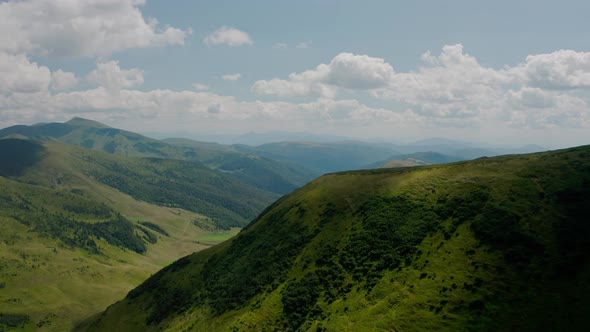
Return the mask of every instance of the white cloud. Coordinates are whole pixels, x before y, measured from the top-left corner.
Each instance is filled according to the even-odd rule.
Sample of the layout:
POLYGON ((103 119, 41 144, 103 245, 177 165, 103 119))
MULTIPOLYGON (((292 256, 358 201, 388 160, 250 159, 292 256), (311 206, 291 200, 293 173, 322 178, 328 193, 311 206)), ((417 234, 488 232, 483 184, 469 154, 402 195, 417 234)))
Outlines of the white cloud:
POLYGON ((286 49, 288 48, 288 44, 284 43, 275 43, 273 46, 273 48, 278 49, 286 49))
POLYGON ((79 80, 74 73, 62 71, 63 70, 59 69, 53 72, 51 76, 52 76, 51 88, 55 91, 66 91, 71 89, 77 85, 79 80))
POLYGON ((235 28, 223 26, 217 30, 211 33, 204 38, 203 42, 208 45, 225 45, 233 47, 248 45, 253 45, 253 42, 248 33, 242 31, 235 28))
POLYGON ((299 49, 303 49, 310 48, 312 44, 312 41, 305 41, 297 43, 295 47, 299 49))
POLYGON ((51 82, 51 73, 49 68, 30 61, 24 54, 13 55, 0 52, 0 94, 23 93, 33 93, 47 90, 51 82))
POLYGON ((393 67, 380 58, 376 58, 365 55, 356 55, 349 53, 341 53, 334 58, 330 64, 326 82, 339 87, 355 89, 371 89, 386 86, 391 79, 394 73, 393 67))
POLYGON ((207 85, 199 83, 194 83, 193 86, 196 91, 205 91, 209 89, 210 87, 207 85))
POLYGON ((94 70, 88 74, 87 79, 90 82, 98 85, 112 92, 139 86, 143 84, 144 80, 142 71, 138 69, 130 69, 126 70, 120 68, 118 61, 113 60, 103 63, 98 63, 95 70, 94 70))
MULTIPOLYGON (((85 78, 97 87, 81 91, 71 91, 73 87, 80 89, 76 75, 58 70, 53 72, 23 55, 0 54, 0 124, 5 125, 46 121, 61 121, 75 115, 85 116, 126 128, 147 131, 164 127, 188 131, 199 130, 211 132, 219 130, 240 132, 246 130, 266 130, 274 128, 297 131, 317 131, 343 135, 386 136, 422 133, 433 136, 446 131, 449 135, 476 134, 487 131, 497 133, 501 129, 517 137, 524 131, 544 133, 552 130, 560 138, 563 132, 580 134, 590 139, 590 99, 584 81, 589 71, 584 65, 585 53, 571 51, 529 56, 522 64, 498 69, 483 66, 460 45, 446 45, 439 54, 425 53, 422 57, 423 63, 416 71, 396 72, 384 59, 346 53, 339 54, 327 64, 322 64, 311 70, 292 74, 287 78, 256 82, 252 88, 254 92, 279 96, 312 96, 320 99, 302 102, 268 101, 240 101, 230 96, 223 96, 204 91, 205 85, 194 84, 196 91, 136 90, 143 82, 143 72, 138 69, 122 69, 117 61, 100 62, 85 78), (370 107, 354 99, 334 100, 341 89, 379 98, 381 107, 370 107), (577 70, 560 65, 565 60, 577 70), (133 127, 142 122, 142 128, 133 127)), ((228 75, 239 80, 239 73, 228 75)), ((580 141, 572 134, 572 141, 580 141)))
POLYGON ((234 74, 227 74, 222 76, 222 79, 228 81, 237 81, 241 78, 241 74, 240 73, 236 73, 234 74))
POLYGON ((421 56, 423 63, 416 71, 395 73, 391 65, 382 59, 346 53, 339 54, 328 64, 321 64, 312 70, 290 74, 288 79, 258 80, 252 87, 253 93, 283 97, 303 96, 335 98, 340 90, 346 89, 364 92, 376 98, 391 101, 398 105, 405 105, 415 113, 440 126, 482 126, 497 121, 514 126, 523 126, 533 128, 564 126, 581 126, 589 123, 590 115, 588 88, 590 84, 590 53, 576 52, 571 50, 528 56, 525 63, 512 67, 497 69, 482 66, 475 57, 465 53, 462 44, 444 46, 439 56, 427 52, 421 56))
POLYGON ((183 45, 185 37, 192 31, 166 26, 159 28, 156 19, 145 19, 139 8, 146 2, 142 0, 110 0, 88 1, 46 0, 0 2, 0 51, 16 54, 23 53, 62 57, 82 57, 104 56, 129 48, 174 45, 183 45))
POLYGON ((393 67, 380 58, 375 58, 364 55, 356 55, 349 53, 340 53, 328 64, 321 64, 314 69, 299 73, 290 74, 288 80, 277 79, 267 80, 261 80, 254 83, 252 91, 258 94, 275 95, 283 97, 294 96, 305 96, 314 95, 331 98, 335 97, 337 88, 356 89, 364 90, 378 88, 387 85, 394 73, 393 67))
POLYGON ((590 52, 576 52, 572 50, 561 50, 548 54, 530 55, 526 58, 526 62, 522 66, 515 68, 515 73, 522 75, 528 84, 532 86, 549 89, 565 89, 590 88, 590 52))
POLYGON ((392 99, 412 105, 417 112, 423 113, 429 116, 462 118, 479 116, 480 114, 496 110, 500 107, 499 103, 505 91, 505 86, 515 80, 504 72, 481 66, 474 57, 463 52, 463 45, 446 45, 439 56, 433 56, 429 51, 421 56, 426 66, 421 66, 417 72, 398 73, 392 76, 388 86, 372 92, 374 96, 385 99, 392 99))

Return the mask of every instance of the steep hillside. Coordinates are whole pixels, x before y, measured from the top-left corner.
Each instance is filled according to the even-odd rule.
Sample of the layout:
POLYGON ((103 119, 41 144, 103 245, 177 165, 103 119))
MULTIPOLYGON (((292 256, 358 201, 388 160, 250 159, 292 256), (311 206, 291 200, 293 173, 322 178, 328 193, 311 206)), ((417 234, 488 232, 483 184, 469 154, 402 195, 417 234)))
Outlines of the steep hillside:
MULTIPOLYGON (((208 216, 219 228, 242 227, 278 196, 270 193, 255 189, 220 172, 212 170, 198 163, 176 160, 153 158, 128 158, 81 148, 49 140, 44 145, 30 141, 8 139, 0 141, 1 146, 28 144, 44 150, 46 155, 43 160, 19 174, 18 181, 45 186, 59 186, 74 181, 78 183, 88 180, 98 182, 127 194, 136 199, 162 206, 181 208, 208 216)), ((2 151, 11 151, 8 146, 2 151)), ((23 160, 28 158, 21 156, 23 160)))
POLYGON ((231 148, 223 149, 221 145, 201 143, 190 146, 183 144, 175 145, 146 137, 136 133, 110 127, 92 120, 75 118, 65 123, 52 123, 29 126, 18 125, 0 130, 0 137, 22 137, 40 140, 56 140, 85 148, 97 150, 127 157, 145 157, 193 161, 199 162, 212 169, 224 172, 228 175, 257 188, 277 194, 284 194, 289 192, 311 180, 315 175, 300 166, 284 164, 274 160, 254 155, 237 152, 231 148))
POLYGON ((552 152, 482 159, 446 165, 337 173, 324 176, 276 202, 231 241, 181 259, 156 274, 98 317, 79 328, 94 331, 116 330, 141 331, 157 330, 189 331, 239 330, 362 331, 586 331, 590 323, 590 189, 590 146, 552 152))
POLYGON ((42 142, 19 139, 1 139, 0 144, 0 331, 24 326, 25 330, 65 331, 71 328, 76 321, 102 310, 158 270, 179 258, 217 243, 236 233, 233 227, 244 225, 277 197, 248 186, 232 178, 195 163, 175 160, 127 158, 85 149, 54 141, 42 142))

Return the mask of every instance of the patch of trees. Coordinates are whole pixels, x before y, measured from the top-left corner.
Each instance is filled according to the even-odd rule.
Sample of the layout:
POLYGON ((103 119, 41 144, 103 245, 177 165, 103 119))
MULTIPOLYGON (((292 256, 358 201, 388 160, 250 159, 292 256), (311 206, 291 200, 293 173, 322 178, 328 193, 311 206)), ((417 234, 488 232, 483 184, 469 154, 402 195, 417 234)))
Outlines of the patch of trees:
POLYGON ((359 209, 358 218, 362 221, 360 229, 353 233, 337 260, 345 270, 352 274, 354 280, 366 282, 366 286, 370 289, 381 277, 386 270, 394 269, 412 258, 416 250, 416 246, 429 234, 437 229, 440 219, 431 206, 405 196, 398 196, 389 198, 377 197, 372 199, 359 209))
MULTIPOLYGON (((43 207, 36 209, 30 208, 26 209, 10 211, 11 217, 25 225, 32 227, 33 230, 42 234, 59 240, 65 245, 71 247, 78 247, 89 251, 96 254, 101 254, 100 249, 94 239, 101 238, 113 245, 140 253, 144 253, 146 249, 145 245, 141 238, 135 233, 136 228, 132 223, 122 216, 118 214, 114 214, 109 210, 109 220, 95 223, 89 223, 77 220, 73 217, 62 213, 58 213, 50 212, 43 207)), ((95 209, 88 210, 84 209, 80 211, 87 213, 95 209)), ((84 205, 76 205, 82 208, 84 205)))
POLYGON ((280 223, 280 227, 263 227, 257 230, 256 235, 247 232, 242 234, 234 240, 227 250, 218 255, 213 255, 198 269, 190 263, 189 257, 180 260, 162 270, 136 289, 129 293, 127 298, 131 301, 145 293, 151 294, 158 301, 148 316, 148 323, 158 323, 171 315, 180 313, 193 305, 208 305, 216 316, 228 311, 241 308, 255 296, 262 293, 272 291, 285 281, 294 259, 315 234, 300 223, 284 219, 284 214, 289 211, 283 209, 266 216, 263 222, 280 223), (184 278, 191 281, 186 283, 177 278, 181 270, 184 278))
POLYGON ((16 314, 0 313, 0 331, 7 331, 19 328, 23 328, 27 324, 30 322, 30 318, 28 315, 16 314))
POLYGON ((114 163, 103 163, 105 170, 92 170, 93 175, 101 182, 128 194, 137 199, 163 206, 178 207, 204 214, 215 220, 219 227, 223 229, 244 225, 249 219, 254 218, 265 201, 261 194, 237 182, 218 175, 203 167, 193 163, 150 158, 141 160, 141 165, 114 163))
POLYGON ((169 235, 166 231, 156 224, 155 224, 151 222, 143 221, 139 221, 139 225, 140 224, 148 228, 161 234, 165 236, 169 236, 169 235))
POLYGON ((309 318, 321 313, 321 309, 317 307, 316 303, 323 289, 320 277, 314 272, 308 272, 304 277, 299 280, 293 280, 289 282, 285 290, 282 298, 283 312, 287 319, 289 330, 296 330, 309 318))

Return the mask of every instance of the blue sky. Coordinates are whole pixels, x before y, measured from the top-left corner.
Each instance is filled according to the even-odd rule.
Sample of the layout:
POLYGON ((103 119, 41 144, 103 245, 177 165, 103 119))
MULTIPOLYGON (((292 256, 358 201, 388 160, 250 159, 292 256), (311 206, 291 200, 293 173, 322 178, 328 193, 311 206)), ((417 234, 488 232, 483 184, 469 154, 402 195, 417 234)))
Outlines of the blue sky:
POLYGON ((376 138, 397 142, 436 136, 508 144, 535 143, 553 147, 590 144, 590 16, 589 1, 345 1, 325 0, 303 1, 199 1, 128 0, 72 1, 30 0, 0 3, 0 92, 0 126, 64 120, 77 115, 131 130, 164 134, 209 135, 232 135, 254 131, 304 131, 369 139, 376 138))

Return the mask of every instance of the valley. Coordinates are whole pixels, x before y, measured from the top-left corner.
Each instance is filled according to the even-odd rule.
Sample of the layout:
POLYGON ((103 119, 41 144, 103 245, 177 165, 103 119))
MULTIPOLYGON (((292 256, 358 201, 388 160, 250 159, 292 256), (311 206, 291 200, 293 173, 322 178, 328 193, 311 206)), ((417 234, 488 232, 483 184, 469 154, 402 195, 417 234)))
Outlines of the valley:
MULTIPOLYGON (((549 278, 539 267, 541 259, 524 257, 555 247, 547 231, 569 217, 557 214, 562 190, 582 190, 566 179, 579 177, 584 184, 587 147, 530 155, 483 158, 466 162, 448 146, 434 153, 429 145, 423 153, 407 146, 353 142, 324 143, 286 142, 258 146, 226 145, 181 139, 157 140, 76 117, 69 122, 10 127, 0 130, 0 304, 0 328, 19 331, 104 330, 251 330, 270 329, 293 330, 326 329, 383 330, 448 326, 450 330, 485 329, 494 326, 490 317, 510 314, 496 303, 510 298, 513 287, 522 287, 523 268, 540 270, 535 278, 549 278), (531 212, 540 194, 547 208, 542 216, 552 223, 535 225, 531 212), (514 227, 514 234, 499 235, 492 221, 512 223, 497 227, 514 227), (549 177, 539 172, 544 166, 555 170, 549 177), (558 169, 571 171, 558 183, 558 169), (321 176, 297 189, 315 176, 321 176), (344 169, 369 169, 339 172, 344 169), (501 291, 493 287, 509 287, 501 291)), ((548 287, 556 287, 567 279, 548 280, 548 287)), ((533 300, 525 297, 514 302, 533 300)))

